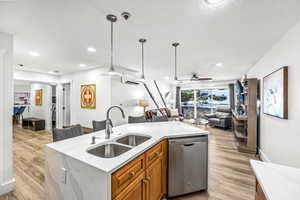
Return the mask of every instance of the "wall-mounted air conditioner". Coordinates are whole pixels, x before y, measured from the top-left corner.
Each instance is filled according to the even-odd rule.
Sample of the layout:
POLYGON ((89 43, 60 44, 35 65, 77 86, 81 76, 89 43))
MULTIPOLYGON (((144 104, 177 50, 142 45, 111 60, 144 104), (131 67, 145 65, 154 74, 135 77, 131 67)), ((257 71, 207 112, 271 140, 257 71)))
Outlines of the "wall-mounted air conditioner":
POLYGON ((124 84, 137 85, 141 84, 140 83, 138 79, 139 78, 137 78, 133 76, 127 75, 123 75, 121 78, 121 82, 124 84))

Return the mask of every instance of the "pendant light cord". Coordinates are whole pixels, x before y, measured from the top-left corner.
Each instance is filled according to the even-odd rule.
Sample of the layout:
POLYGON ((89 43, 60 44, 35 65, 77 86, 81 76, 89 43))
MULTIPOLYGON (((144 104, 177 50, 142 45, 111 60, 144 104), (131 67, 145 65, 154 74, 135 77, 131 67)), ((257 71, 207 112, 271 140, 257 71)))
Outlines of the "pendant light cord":
POLYGON ((175 75, 174 79, 177 80, 178 79, 177 74, 177 46, 175 46, 175 75))
POLYGON ((144 44, 147 40, 143 38, 142 38, 138 40, 140 41, 139 42, 141 43, 142 51, 142 72, 141 79, 145 79, 145 75, 144 60, 144 44))
POLYGON ((113 23, 111 20, 111 63, 110 70, 113 71, 114 71, 113 62, 113 23))
POLYGON ((144 79, 145 78, 144 67, 144 43, 142 43, 142 78, 144 79))
POLYGON ((175 73, 174 80, 178 81, 176 80, 178 80, 177 71, 177 48, 180 44, 177 42, 175 43, 172 44, 172 45, 175 49, 175 73))

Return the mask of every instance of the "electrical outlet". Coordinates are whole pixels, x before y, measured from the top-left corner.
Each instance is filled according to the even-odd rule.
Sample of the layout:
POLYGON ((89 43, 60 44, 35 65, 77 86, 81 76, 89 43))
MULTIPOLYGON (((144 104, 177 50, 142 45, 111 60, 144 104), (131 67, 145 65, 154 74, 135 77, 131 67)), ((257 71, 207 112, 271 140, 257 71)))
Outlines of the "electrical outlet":
POLYGON ((62 173, 61 174, 61 181, 63 184, 67 184, 67 169, 63 168, 61 168, 62 173))

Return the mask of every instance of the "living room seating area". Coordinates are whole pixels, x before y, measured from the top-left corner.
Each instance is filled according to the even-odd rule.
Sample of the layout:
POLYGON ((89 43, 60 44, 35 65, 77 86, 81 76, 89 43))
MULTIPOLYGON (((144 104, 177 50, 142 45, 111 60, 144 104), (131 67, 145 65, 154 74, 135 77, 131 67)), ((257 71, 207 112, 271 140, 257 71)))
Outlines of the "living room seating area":
POLYGON ((208 121, 210 126, 215 127, 226 129, 230 128, 232 123, 232 112, 230 108, 231 107, 227 107, 221 106, 219 107, 217 107, 216 112, 212 114, 206 114, 204 115, 205 117, 208 121))

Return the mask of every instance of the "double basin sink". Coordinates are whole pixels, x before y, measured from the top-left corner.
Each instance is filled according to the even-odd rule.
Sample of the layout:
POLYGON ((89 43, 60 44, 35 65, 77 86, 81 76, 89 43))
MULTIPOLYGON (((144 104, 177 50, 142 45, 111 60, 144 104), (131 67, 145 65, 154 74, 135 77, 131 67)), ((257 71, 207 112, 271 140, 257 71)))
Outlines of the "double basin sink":
POLYGON ((109 142, 93 148, 87 150, 87 152, 93 155, 103 158, 113 158, 118 156, 141 144, 152 138, 149 136, 135 134, 131 134, 122 137, 115 140, 115 142, 109 142))

